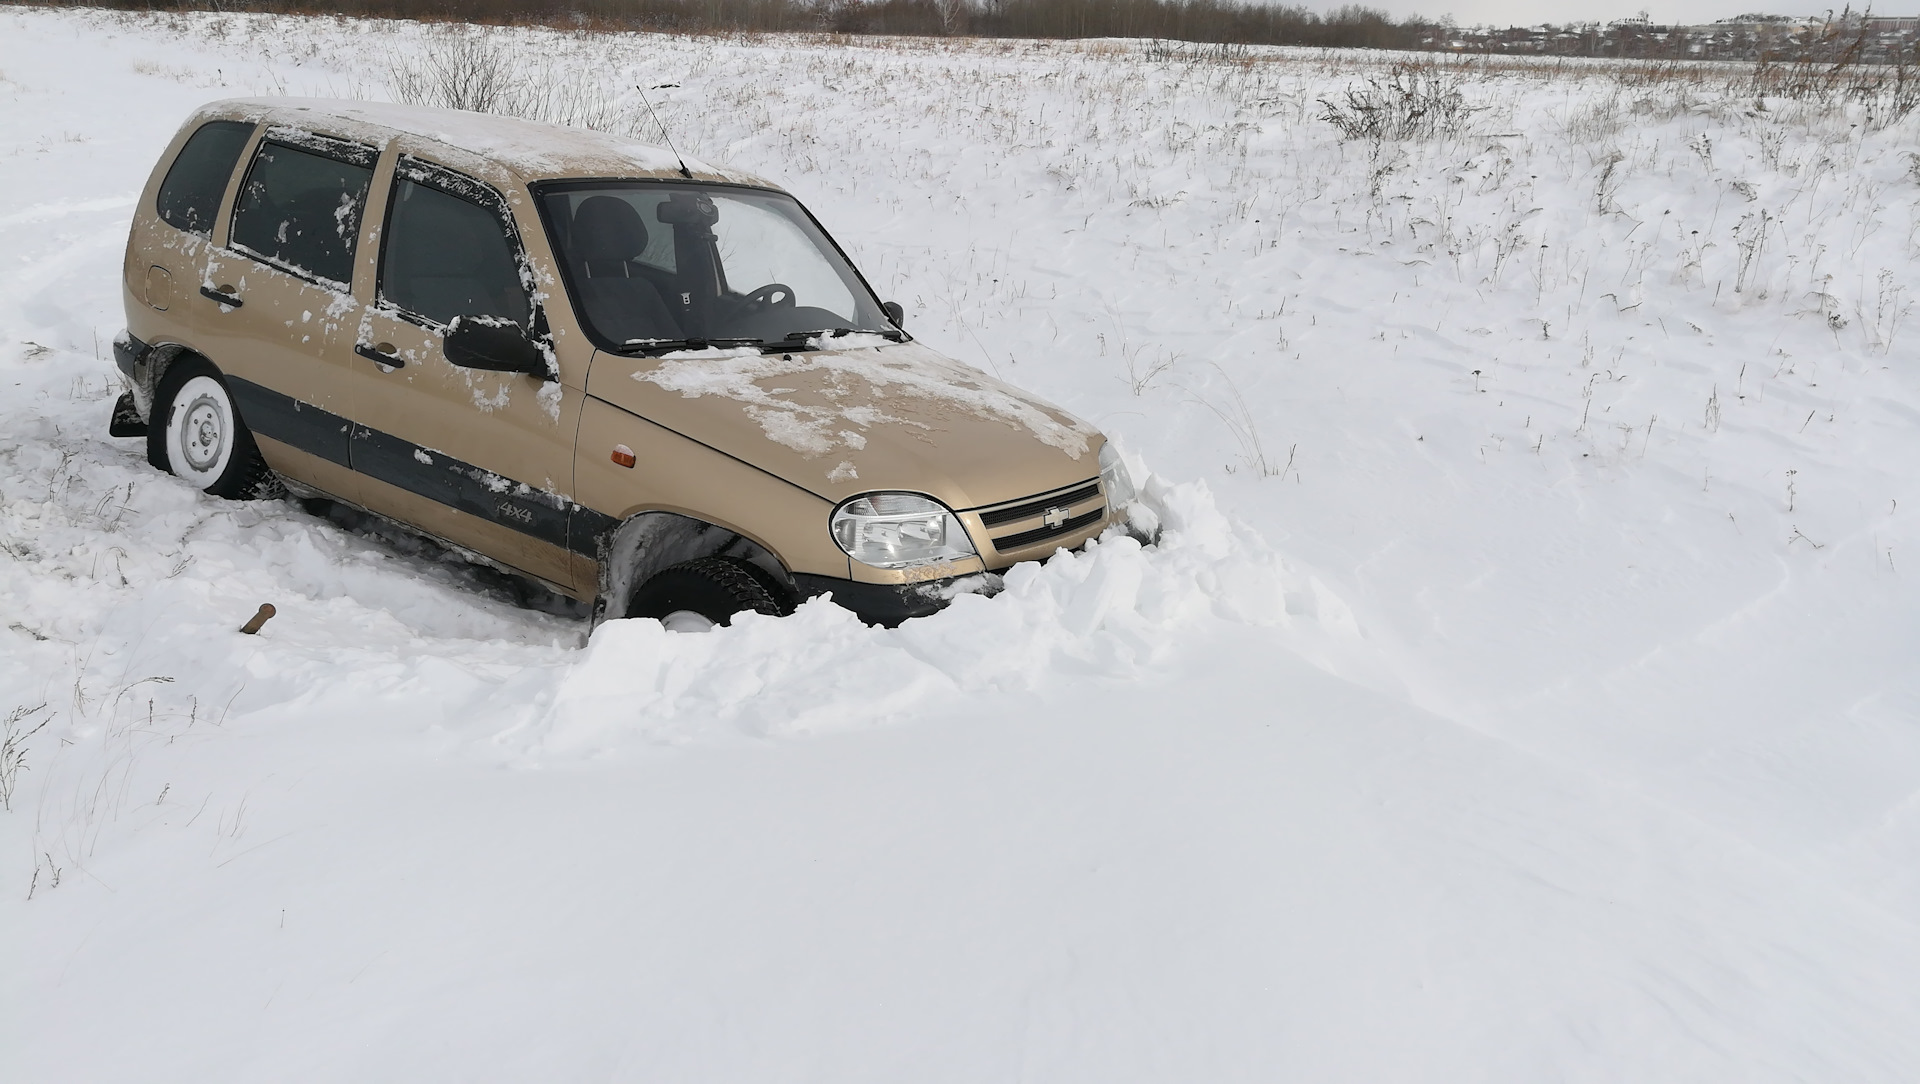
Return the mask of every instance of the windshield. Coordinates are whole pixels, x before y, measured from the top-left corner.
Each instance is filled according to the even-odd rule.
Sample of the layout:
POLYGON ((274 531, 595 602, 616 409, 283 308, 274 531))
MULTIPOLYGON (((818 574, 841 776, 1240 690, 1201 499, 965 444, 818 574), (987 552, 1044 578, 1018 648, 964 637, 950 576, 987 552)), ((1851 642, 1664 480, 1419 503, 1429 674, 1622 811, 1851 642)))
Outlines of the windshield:
POLYGON ((903 338, 845 259, 792 197, 762 190, 656 182, 593 182, 541 186, 538 194, 543 218, 564 266, 577 313, 603 343, 630 353, 709 345, 759 345, 804 350, 807 339, 824 334, 867 332, 903 338))

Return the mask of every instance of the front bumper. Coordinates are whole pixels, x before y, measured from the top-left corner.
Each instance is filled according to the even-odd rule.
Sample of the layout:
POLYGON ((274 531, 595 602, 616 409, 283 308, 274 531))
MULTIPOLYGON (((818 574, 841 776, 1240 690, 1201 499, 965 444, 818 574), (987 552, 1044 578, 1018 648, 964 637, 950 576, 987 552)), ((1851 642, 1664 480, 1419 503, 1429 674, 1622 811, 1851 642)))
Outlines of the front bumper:
MULTIPOLYGON (((966 574, 912 583, 879 584, 798 572, 792 576, 801 601, 828 593, 835 603, 851 611, 867 623, 893 627, 906 620, 935 614, 960 594, 993 595, 1000 590, 1002 571, 973 571, 966 574)), ((1044 540, 1027 544, 1015 564, 1048 559, 1061 548, 1077 552, 1115 522, 1125 523, 1127 519, 1104 506, 1104 493, 1089 482, 1072 488, 1091 491, 1103 502, 1097 511, 1069 521, 1065 530, 1028 531, 1048 536, 1044 540)), ((980 521, 981 509, 959 514, 973 539, 988 537, 987 524, 980 521)), ((1044 497, 1039 501, 1030 498, 1017 504, 1021 511, 1035 512, 1047 503, 1044 497)), ((1084 501, 1091 499, 1076 492, 1073 500, 1084 501)))
POLYGON ((957 593, 990 593, 998 585, 998 576, 988 573, 975 573, 965 576, 907 584, 870 584, 841 578, 797 573, 793 578, 802 600, 826 594, 838 605, 851 611, 865 623, 893 627, 908 619, 931 615, 946 607, 957 593))

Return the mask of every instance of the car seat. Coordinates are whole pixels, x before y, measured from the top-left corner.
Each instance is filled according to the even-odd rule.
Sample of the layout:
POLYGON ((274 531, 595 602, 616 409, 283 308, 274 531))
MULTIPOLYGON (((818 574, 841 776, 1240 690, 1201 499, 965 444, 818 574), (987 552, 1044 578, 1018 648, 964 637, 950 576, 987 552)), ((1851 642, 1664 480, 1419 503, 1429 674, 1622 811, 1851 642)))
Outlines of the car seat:
POLYGON ((613 195, 594 195, 582 201, 574 213, 569 233, 574 274, 588 321, 606 338, 620 344, 634 340, 682 338, 681 328, 653 282, 643 274, 636 274, 634 262, 649 244, 647 229, 637 210, 628 201, 613 195))

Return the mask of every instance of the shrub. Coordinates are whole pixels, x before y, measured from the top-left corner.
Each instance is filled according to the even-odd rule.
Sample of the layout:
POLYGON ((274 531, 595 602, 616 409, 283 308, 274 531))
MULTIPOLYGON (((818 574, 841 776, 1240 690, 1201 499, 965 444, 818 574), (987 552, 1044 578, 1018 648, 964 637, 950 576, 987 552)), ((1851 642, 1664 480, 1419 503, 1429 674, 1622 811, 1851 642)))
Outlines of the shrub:
POLYGON ((1466 103, 1456 74, 1444 72, 1434 66, 1402 63, 1392 66, 1385 76, 1370 76, 1361 84, 1349 84, 1341 100, 1319 99, 1324 111, 1320 116, 1340 130, 1343 139, 1377 142, 1460 134, 1473 111, 1466 103))

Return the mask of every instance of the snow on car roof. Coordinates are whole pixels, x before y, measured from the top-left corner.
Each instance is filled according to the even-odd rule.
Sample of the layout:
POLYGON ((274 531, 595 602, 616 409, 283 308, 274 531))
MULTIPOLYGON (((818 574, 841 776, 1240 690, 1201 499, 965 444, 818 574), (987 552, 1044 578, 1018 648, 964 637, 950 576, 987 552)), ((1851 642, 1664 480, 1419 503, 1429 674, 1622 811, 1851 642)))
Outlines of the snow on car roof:
MULTIPOLYGON (((201 112, 241 114, 275 123, 302 127, 311 122, 328 134, 382 143, 393 132, 414 136, 506 168, 523 180, 561 177, 680 176, 680 162, 670 150, 627 137, 595 130, 547 124, 518 118, 427 106, 342 99, 263 97, 210 102, 201 112)), ((776 187, 761 177, 685 157, 685 165, 695 178, 776 187)))

